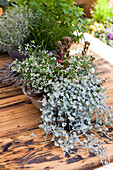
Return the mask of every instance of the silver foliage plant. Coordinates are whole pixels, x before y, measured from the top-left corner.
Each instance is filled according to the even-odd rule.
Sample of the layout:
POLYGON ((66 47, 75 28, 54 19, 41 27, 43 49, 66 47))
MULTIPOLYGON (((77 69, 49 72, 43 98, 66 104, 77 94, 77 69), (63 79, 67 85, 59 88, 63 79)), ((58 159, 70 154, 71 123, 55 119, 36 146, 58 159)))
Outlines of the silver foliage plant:
MULTIPOLYGON (((109 127, 113 128, 113 107, 108 105, 106 101, 106 90, 103 86, 104 79, 100 79, 96 73, 91 62, 92 61, 91 57, 85 54, 78 53, 66 60, 66 58, 60 63, 56 61, 57 58, 51 53, 47 51, 42 50, 35 50, 29 54, 29 58, 21 62, 16 60, 12 63, 11 67, 14 71, 18 71, 20 74, 20 76, 24 81, 28 88, 29 92, 33 92, 44 93, 42 102, 44 107, 40 110, 42 111, 40 128, 44 130, 46 134, 46 138, 51 133, 51 141, 54 141, 55 146, 59 146, 62 148, 64 155, 67 153, 78 153, 73 149, 77 148, 84 149, 89 153, 93 153, 100 158, 101 164, 107 164, 109 161, 106 150, 103 146, 103 144, 113 139, 112 132, 109 131, 109 127)), ((26 48, 27 53, 29 48, 26 48)))
POLYGON ((87 149, 87 153, 93 153, 100 158, 101 162, 104 164, 107 156, 106 149, 102 147, 102 142, 112 140, 112 132, 111 135, 108 128, 109 126, 113 127, 113 115, 112 106, 108 106, 105 102, 106 91, 103 86, 99 87, 102 82, 102 80, 98 78, 91 73, 86 74, 88 75, 82 75, 77 79, 71 81, 65 78, 60 82, 51 82, 52 89, 50 93, 47 94, 48 98, 45 97, 43 100, 43 104, 44 108, 41 109, 42 113, 42 123, 40 126, 46 133, 46 135, 52 134, 51 142, 52 140, 56 146, 60 146, 65 154, 68 153, 73 153, 78 154, 72 150, 75 148, 87 149), (103 134, 106 136, 102 139, 103 134), (100 90, 101 87, 101 92, 100 90))
POLYGON ((16 7, 9 11, 5 11, 5 13, 1 16, 0 17, 0 50, 3 51, 14 50, 18 48, 21 45, 29 38, 30 34, 29 27, 33 25, 31 24, 38 19, 39 15, 38 13, 34 14, 31 9, 25 9, 25 7, 20 7, 22 8, 16 7))

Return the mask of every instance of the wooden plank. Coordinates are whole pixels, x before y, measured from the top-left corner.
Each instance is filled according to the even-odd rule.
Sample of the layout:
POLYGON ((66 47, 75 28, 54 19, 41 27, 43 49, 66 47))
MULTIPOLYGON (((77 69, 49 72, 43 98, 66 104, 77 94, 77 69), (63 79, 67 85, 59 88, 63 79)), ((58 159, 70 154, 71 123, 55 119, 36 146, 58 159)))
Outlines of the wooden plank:
MULTIPOLYGON (((46 145, 43 149, 44 141, 42 130, 38 128, 39 122, 35 121, 41 116, 41 112, 35 108, 27 98, 22 93, 21 88, 14 88, 10 85, 4 85, 0 84, 0 170, 11 169, 11 170, 16 169, 50 170, 51 169, 55 170, 60 169, 72 170, 77 169, 77 170, 94 169, 94 167, 100 166, 99 159, 93 155, 89 155, 89 158, 86 158, 86 152, 78 153, 78 157, 74 159, 74 155, 63 157, 61 148, 54 146, 52 142, 50 142, 48 137, 46 145), (32 134, 38 135, 37 137, 33 137, 32 134), (18 140, 20 142, 14 142, 18 140)), ((109 103, 113 103, 113 66, 98 56, 95 61, 95 64, 97 64, 100 66, 96 70, 101 73, 101 77, 106 77, 107 81, 104 85, 107 89, 107 95, 109 95, 112 97, 108 101, 109 103)), ((108 143, 110 144, 105 144, 109 156, 112 162, 113 160, 113 152, 112 154, 113 146, 113 142, 108 143)), ((0 63, 2 64, 6 59, 9 60, 8 57, 0 57, 0 63)))

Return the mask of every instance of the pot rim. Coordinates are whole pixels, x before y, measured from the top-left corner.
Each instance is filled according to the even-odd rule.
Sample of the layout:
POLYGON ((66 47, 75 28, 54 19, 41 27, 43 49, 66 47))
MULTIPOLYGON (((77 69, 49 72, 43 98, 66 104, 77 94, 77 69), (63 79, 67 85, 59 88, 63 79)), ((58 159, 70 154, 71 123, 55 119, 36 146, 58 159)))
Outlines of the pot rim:
MULTIPOLYGON (((22 90, 24 94, 25 96, 26 94, 26 98, 27 97, 31 100, 35 100, 41 103, 42 103, 42 100, 39 99, 34 99, 36 98, 29 96, 31 95, 27 92, 26 88, 26 84, 25 84, 23 85, 22 86, 22 90)), ((38 97, 41 98, 42 99, 42 97, 38 97)))

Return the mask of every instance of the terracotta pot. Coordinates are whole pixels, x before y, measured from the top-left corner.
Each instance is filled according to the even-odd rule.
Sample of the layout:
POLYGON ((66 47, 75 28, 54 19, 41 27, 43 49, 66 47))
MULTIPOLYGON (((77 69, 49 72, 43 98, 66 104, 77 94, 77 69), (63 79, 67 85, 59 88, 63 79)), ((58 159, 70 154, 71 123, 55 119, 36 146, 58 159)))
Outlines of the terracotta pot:
POLYGON ((2 15, 3 14, 3 10, 0 6, 0 15, 2 15))
POLYGON ((75 0, 76 3, 77 1, 77 5, 79 5, 83 6, 84 10, 84 12, 86 15, 86 17, 91 17, 90 10, 90 9, 94 8, 91 6, 95 3, 93 2, 96 2, 96 0, 75 0))
POLYGON ((33 105, 38 109, 41 110, 39 109, 43 108, 42 102, 38 100, 32 98, 31 100, 33 105))
POLYGON ((38 97, 40 98, 38 100, 33 97, 29 96, 31 95, 26 91, 25 85, 23 85, 22 88, 23 93, 30 99, 32 103, 36 108, 40 110, 42 107, 43 109, 42 101, 42 97, 38 97))

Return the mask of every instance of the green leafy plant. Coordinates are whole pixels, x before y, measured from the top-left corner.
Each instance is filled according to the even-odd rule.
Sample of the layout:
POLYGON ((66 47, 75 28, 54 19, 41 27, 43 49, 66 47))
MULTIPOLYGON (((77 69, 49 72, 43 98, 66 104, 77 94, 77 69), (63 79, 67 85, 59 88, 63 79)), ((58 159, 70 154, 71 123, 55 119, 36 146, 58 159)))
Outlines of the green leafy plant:
POLYGON ((14 48, 24 43, 25 40, 34 40, 36 44, 37 45, 41 46, 42 49, 45 48, 48 50, 52 50, 55 49, 56 43, 56 42, 60 40, 62 41, 64 36, 69 36, 74 38, 74 41, 79 41, 80 38, 82 38, 82 34, 80 35, 79 33, 84 31, 83 27, 84 23, 82 18, 83 14, 83 9, 76 6, 74 0, 69 1, 67 0, 66 1, 62 0, 53 1, 53 0, 49 1, 45 1, 43 2, 42 0, 38 1, 37 0, 31 1, 24 1, 26 0, 21 1, 17 0, 19 1, 9 1, 13 3, 13 8, 9 8, 7 9, 5 14, 1 17, 1 26, 1 36, 0 34, 1 39, 1 43, 8 45, 14 48), (77 31, 77 36, 73 35, 74 31, 77 31), (5 33, 8 36, 4 36, 5 33), (5 27, 5 30, 2 28, 5 27), (19 20, 22 19, 21 21, 19 20))
POLYGON ((16 6, 21 6, 28 5, 26 4, 30 1, 28 0, 9 0, 9 4, 11 4, 13 6, 18 5, 16 6))
POLYGON ((108 16, 109 17, 111 18, 113 16, 112 12, 112 8, 110 8, 108 0, 97 0, 94 4, 94 10, 90 11, 92 12, 92 15, 93 19, 100 22, 101 20, 101 22, 106 20, 108 16))
POLYGON ((50 50, 55 49, 55 45, 57 41, 61 40, 62 41, 64 36, 68 36, 76 38, 75 39, 75 41, 79 41, 80 38, 82 38, 82 34, 80 37, 79 34, 76 36, 75 37, 73 33, 74 31, 81 32, 83 31, 83 27, 84 23, 82 18, 83 14, 83 9, 76 6, 75 7, 75 2, 72 0, 70 1, 66 0, 61 0, 53 1, 55 0, 47 1, 41 1, 43 0, 38 1, 34 0, 36 1, 29 1, 28 6, 28 8, 34 9, 32 10, 35 11, 38 9, 41 9, 43 14, 39 21, 35 23, 32 26, 30 31, 31 31, 32 38, 35 40, 36 44, 41 44, 42 46, 42 48, 47 48, 45 49, 50 50))

